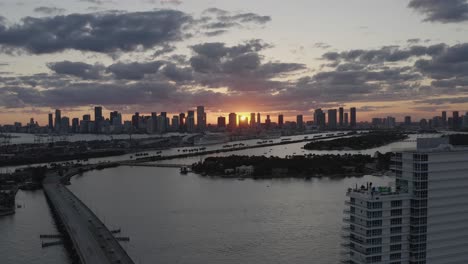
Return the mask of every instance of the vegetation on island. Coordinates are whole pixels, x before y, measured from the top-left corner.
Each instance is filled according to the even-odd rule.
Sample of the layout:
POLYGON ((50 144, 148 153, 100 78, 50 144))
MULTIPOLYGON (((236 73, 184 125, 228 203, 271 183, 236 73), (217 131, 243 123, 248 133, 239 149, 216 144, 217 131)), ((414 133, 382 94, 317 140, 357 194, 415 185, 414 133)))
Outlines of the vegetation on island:
POLYGON ((316 141, 308 143, 304 146, 304 149, 311 150, 347 150, 345 149, 354 150, 361 150, 374 148, 382 146, 398 141, 406 139, 408 137, 406 134, 399 132, 379 131, 375 131, 370 133, 352 137, 344 138, 340 138, 332 140, 326 141, 316 141))
POLYGON ((192 171, 205 175, 225 177, 240 177, 263 178, 284 178, 288 177, 297 178, 304 178, 325 176, 332 177, 338 177, 357 176, 388 169, 390 162, 390 154, 383 154, 377 153, 374 156, 358 154, 354 155, 349 154, 339 155, 311 155, 289 156, 285 158, 276 157, 254 156, 243 156, 211 157, 207 158, 202 162, 196 163, 192 165, 192 171), (239 173, 238 168, 245 168, 251 166, 251 171, 246 173, 244 169, 239 173))

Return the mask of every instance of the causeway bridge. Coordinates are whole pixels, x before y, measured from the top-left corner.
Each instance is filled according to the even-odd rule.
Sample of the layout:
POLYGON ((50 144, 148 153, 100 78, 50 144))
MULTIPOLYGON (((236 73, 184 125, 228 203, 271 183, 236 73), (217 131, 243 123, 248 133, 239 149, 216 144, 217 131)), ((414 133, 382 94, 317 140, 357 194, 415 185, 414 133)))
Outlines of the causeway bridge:
POLYGON ((61 183, 61 177, 56 173, 52 173, 43 180, 43 188, 50 205, 55 213, 63 228, 69 238, 75 253, 82 264, 100 264, 113 263, 132 264, 134 263, 112 233, 85 204, 61 183))

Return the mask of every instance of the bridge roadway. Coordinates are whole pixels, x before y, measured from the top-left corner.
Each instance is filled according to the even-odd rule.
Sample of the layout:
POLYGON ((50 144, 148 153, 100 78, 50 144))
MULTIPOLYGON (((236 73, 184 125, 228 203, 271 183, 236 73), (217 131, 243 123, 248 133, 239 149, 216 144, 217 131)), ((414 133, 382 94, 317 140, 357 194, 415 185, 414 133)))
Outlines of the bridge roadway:
POLYGON ((79 199, 60 182, 60 176, 55 173, 46 177, 43 183, 44 190, 51 204, 69 236, 75 250, 82 264, 130 263, 134 263, 123 248, 115 238, 111 232, 85 204, 79 199))

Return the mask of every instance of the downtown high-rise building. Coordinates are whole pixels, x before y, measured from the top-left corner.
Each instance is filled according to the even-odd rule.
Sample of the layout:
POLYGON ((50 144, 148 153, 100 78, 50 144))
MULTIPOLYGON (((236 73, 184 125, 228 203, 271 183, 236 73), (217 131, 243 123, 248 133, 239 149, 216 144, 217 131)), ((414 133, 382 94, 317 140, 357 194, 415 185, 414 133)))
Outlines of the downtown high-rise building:
POLYGON ((343 107, 339 107, 339 126, 342 127, 343 127, 344 123, 344 109, 343 107))
POLYGON ((204 108, 204 106, 197 106, 197 129, 200 131, 204 131, 206 128, 207 121, 206 120, 206 114, 204 108))
POLYGON ((250 113, 250 125, 251 127, 255 127, 257 125, 256 118, 256 114, 254 113, 250 113))
POLYGON ((355 128, 356 126, 356 109, 355 107, 351 107, 350 110, 350 126, 351 128, 355 128))
POLYGON ((234 130, 237 126, 237 117, 236 113, 230 113, 228 117, 228 127, 230 130, 234 130))
POLYGON ((344 222, 345 258, 343 263, 359 264, 363 263, 416 264, 429 264, 468 263, 468 173, 468 138, 457 136, 438 138, 417 138, 417 148, 395 153, 392 159, 393 164, 391 168, 396 178, 394 186, 389 187, 375 186, 371 183, 348 189, 344 222))
POLYGON ((226 118, 223 116, 219 116, 217 119, 217 127, 220 128, 225 128, 226 126, 226 118))
POLYGON ((337 110, 335 109, 329 109, 328 112, 328 128, 331 129, 336 129, 337 127, 337 110))
POLYGON ((324 128, 325 126, 326 120, 325 122, 326 114, 321 110, 323 109, 319 108, 314 111, 314 121, 315 125, 319 128, 324 128))
POLYGON ((281 128, 283 127, 284 123, 284 118, 283 114, 279 114, 278 117, 278 127, 281 128))
POLYGON ((53 130, 54 127, 53 122, 53 115, 54 114, 50 113, 48 115, 48 126, 49 130, 53 130))
POLYGON ((453 111, 452 114, 452 129, 455 130, 459 129, 460 126, 459 125, 460 122, 459 113, 458 111, 453 111))
POLYGON ((303 115, 297 115, 296 118, 296 128, 299 130, 303 130, 304 128, 304 126, 303 115))
POLYGON ((447 127, 448 123, 447 117, 447 113, 446 111, 442 111, 442 125, 445 129, 447 127))
POLYGON ((102 123, 104 119, 103 118, 102 111, 102 107, 100 106, 95 106, 94 111, 95 128, 95 132, 98 133, 102 132, 101 131, 102 123))
POLYGON ((62 119, 61 114, 61 110, 57 109, 55 111, 55 124, 54 128, 56 132, 59 132, 60 131, 61 121, 62 119))

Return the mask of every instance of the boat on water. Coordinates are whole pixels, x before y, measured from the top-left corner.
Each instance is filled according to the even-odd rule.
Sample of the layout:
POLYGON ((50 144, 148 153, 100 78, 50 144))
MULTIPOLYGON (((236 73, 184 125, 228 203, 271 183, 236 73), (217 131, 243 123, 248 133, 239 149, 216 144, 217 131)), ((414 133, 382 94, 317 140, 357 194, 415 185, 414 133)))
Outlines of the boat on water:
POLYGON ((229 138, 223 133, 208 133, 206 134, 198 140, 194 142, 194 145, 198 146, 201 145, 207 145, 220 144, 225 143, 229 141, 229 138))
POLYGON ((187 167, 185 166, 180 168, 180 173, 183 174, 187 174, 189 171, 187 167))

